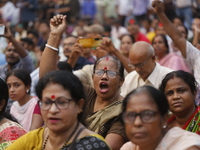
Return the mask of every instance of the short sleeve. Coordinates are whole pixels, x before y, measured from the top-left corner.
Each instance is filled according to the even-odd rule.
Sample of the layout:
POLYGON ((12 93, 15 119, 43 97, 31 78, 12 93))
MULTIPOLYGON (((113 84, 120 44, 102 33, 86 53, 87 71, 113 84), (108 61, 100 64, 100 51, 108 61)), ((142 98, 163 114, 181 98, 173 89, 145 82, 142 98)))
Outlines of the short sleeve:
POLYGON ((127 138, 125 134, 125 128, 121 121, 120 120, 118 116, 117 120, 116 118, 112 125, 110 129, 107 133, 107 134, 114 133, 120 135, 124 138, 125 141, 127 141, 127 138))
POLYGON ((35 106, 33 114, 36 114, 41 115, 41 113, 40 108, 38 102, 35 106))

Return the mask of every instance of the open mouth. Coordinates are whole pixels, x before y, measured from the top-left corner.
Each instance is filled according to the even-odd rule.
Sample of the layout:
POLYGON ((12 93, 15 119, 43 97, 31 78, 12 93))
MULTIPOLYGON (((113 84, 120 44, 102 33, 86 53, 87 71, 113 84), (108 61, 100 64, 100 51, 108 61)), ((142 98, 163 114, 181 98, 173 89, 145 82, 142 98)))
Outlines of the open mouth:
POLYGON ((108 84, 104 82, 100 83, 100 92, 102 93, 106 93, 108 90, 108 84))

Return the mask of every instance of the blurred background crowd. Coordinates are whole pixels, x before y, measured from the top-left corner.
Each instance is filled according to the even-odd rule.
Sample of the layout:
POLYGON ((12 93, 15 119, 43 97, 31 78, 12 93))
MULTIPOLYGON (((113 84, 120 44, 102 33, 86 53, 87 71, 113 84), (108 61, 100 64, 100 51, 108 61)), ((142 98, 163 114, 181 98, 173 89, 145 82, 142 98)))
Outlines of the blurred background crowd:
MULTIPOLYGON (((43 102, 42 95, 38 98, 35 89, 40 77, 53 70, 68 70, 78 77, 75 81, 79 78, 82 83, 87 84, 85 88, 86 100, 90 97, 92 105, 93 110, 85 111, 81 108, 77 114, 86 112, 91 115, 88 119, 95 119, 95 113, 97 115, 106 109, 110 110, 111 117, 108 120, 113 122, 102 123, 102 128, 107 129, 105 124, 115 127, 113 132, 115 137, 106 138, 109 132, 101 133, 100 128, 97 133, 103 136, 108 144, 113 150, 117 143, 117 150, 131 137, 127 138, 124 131, 124 126, 120 123, 122 99, 130 92, 135 89, 136 97, 141 94, 144 95, 150 91, 145 97, 151 97, 156 101, 167 97, 171 118, 167 122, 163 115, 168 114, 168 109, 166 105, 166 110, 162 116, 166 123, 161 126, 158 122, 163 134, 168 122, 170 128, 176 126, 182 127, 183 129, 200 134, 200 90, 199 86, 200 82, 200 13, 200 0, 160 0, 163 2, 154 1, 154 8, 152 5, 153 0, 0 0, 0 76, 2 83, 6 82, 8 86, 9 98, 7 92, 7 98, 3 97, 1 101, 9 100, 4 103, 0 103, 2 106, 1 112, 10 112, 22 126, 19 131, 23 134, 43 126, 45 121, 42 117, 40 109, 44 112, 52 109, 55 104, 60 113, 60 109, 68 107, 68 104, 64 107, 61 103, 53 101, 55 95, 50 96, 51 101, 48 105, 43 102), (77 42, 79 37, 100 37, 102 41, 101 45, 95 48, 87 47, 83 47, 77 42), (136 88, 144 85, 151 85, 164 92, 165 96, 153 97, 157 91, 152 91, 150 87, 145 88, 138 92, 136 88), (173 94, 173 99, 184 100, 184 107, 180 104, 175 104, 182 109, 173 110, 174 104, 169 104, 173 94), (118 107, 119 112, 113 111, 112 107, 106 107, 115 103, 120 105, 118 107), (106 105, 97 105, 100 98, 106 105), (18 88, 23 85, 23 89, 18 88), (114 117, 111 112, 115 112, 114 117), (115 121, 120 124, 114 124, 115 121), (100 106, 97 110, 96 106, 100 106), (120 138, 116 138, 119 134, 120 138), (61 19, 66 19, 66 22, 61 19), (187 94, 189 90, 189 97, 187 94)), ((128 98, 125 98, 123 120, 125 124, 133 124, 138 121, 138 115, 140 118, 140 123, 146 126, 150 123, 154 123, 156 115, 162 104, 156 104, 155 110, 150 112, 138 112, 134 110, 131 114, 125 113, 128 101, 134 95, 134 91, 128 98)), ((43 149, 45 149, 49 135, 43 139, 43 149)), ((95 120, 94 127, 98 126, 99 122, 95 120)), ((61 86, 65 87, 64 83, 59 81, 61 86)), ((78 123, 73 133, 79 128, 78 123)), ((0 124, 4 117, 0 116, 0 124)), ((100 118, 107 117, 100 114, 100 118)), ((66 78, 61 74, 64 80, 66 78)), ((49 119, 55 121, 55 118, 49 119)), ((54 72, 50 75, 54 76, 54 72)), ((74 90, 78 91, 75 87, 74 90)))

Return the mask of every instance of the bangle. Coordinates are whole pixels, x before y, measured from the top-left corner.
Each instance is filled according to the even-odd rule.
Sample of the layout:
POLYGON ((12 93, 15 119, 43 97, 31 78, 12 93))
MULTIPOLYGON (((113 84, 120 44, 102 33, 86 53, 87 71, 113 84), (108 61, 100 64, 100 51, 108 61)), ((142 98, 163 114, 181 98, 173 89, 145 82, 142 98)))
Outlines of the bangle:
POLYGON ((58 51, 58 48, 53 47, 47 44, 45 44, 45 46, 53 50, 58 51))

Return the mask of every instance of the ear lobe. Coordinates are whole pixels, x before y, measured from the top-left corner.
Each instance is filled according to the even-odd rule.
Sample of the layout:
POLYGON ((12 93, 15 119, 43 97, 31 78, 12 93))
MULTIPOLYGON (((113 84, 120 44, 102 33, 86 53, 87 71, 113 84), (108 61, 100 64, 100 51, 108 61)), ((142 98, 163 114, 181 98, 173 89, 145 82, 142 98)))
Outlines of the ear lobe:
POLYGON ((83 109, 85 102, 85 100, 84 99, 80 99, 77 104, 78 104, 78 109, 79 107, 78 112, 79 113, 80 113, 84 110, 83 109))
POLYGON ((154 55, 153 54, 152 58, 155 62, 156 59, 156 56, 154 55))

